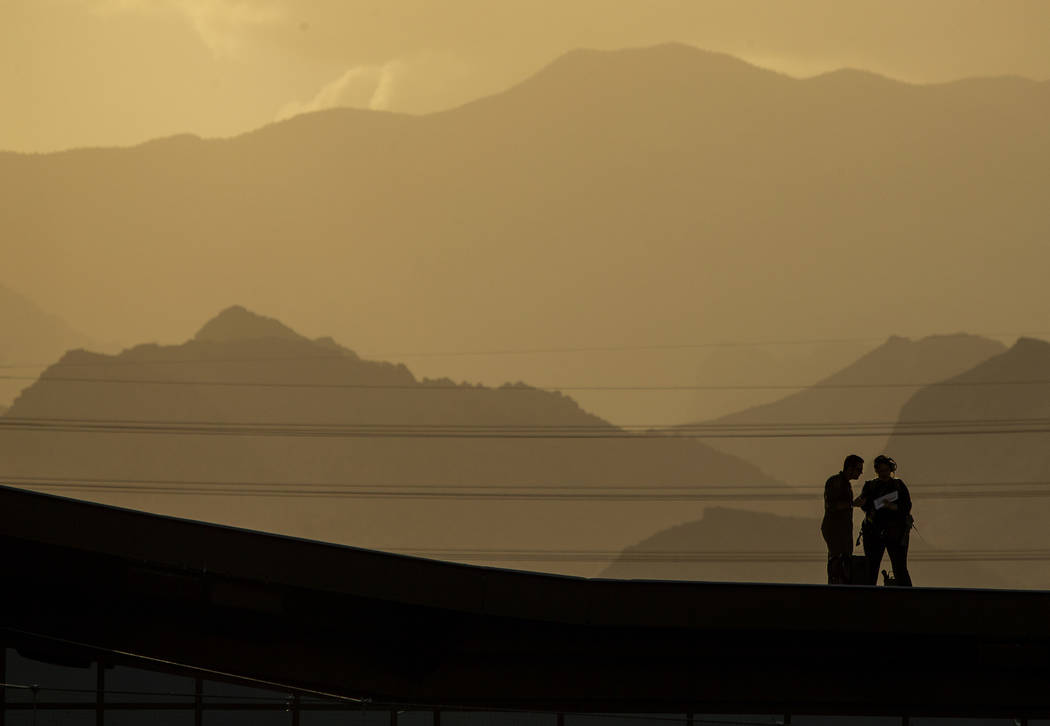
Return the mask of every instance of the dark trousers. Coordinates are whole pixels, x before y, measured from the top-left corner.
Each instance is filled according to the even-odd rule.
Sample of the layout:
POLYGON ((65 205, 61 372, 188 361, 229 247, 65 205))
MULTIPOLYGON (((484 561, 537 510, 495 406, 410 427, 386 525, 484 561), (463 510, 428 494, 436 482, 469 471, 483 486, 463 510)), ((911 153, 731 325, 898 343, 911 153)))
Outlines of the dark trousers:
POLYGON ((851 564, 851 554, 840 554, 838 555, 829 555, 827 567, 828 584, 850 584, 851 580, 850 568, 851 564))
POLYGON ((822 522, 821 531, 828 549, 828 559, 827 568, 828 584, 847 584, 851 583, 850 570, 850 562, 853 546, 852 513, 846 512, 851 518, 826 516, 822 522))
POLYGON ((909 543, 909 536, 905 535, 903 539, 882 537, 877 534, 864 534, 863 539, 863 547, 868 563, 868 577, 870 585, 877 585, 882 559, 884 552, 888 553, 897 586, 913 586, 907 566, 907 555, 909 543))

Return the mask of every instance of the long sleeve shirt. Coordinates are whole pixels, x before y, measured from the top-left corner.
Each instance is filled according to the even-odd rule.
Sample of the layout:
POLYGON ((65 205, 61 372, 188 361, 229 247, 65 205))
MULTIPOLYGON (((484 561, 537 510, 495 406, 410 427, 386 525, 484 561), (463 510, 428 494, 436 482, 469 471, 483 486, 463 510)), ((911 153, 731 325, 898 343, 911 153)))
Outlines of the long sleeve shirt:
POLYGON ((902 480, 894 478, 883 480, 877 478, 865 482, 861 495, 865 500, 862 507, 866 514, 865 529, 871 527, 875 533, 888 538, 902 538, 908 531, 909 527, 907 519, 912 510, 912 501, 907 486, 902 480), (896 509, 892 509, 886 506, 876 509, 876 500, 894 491, 897 492, 896 509))

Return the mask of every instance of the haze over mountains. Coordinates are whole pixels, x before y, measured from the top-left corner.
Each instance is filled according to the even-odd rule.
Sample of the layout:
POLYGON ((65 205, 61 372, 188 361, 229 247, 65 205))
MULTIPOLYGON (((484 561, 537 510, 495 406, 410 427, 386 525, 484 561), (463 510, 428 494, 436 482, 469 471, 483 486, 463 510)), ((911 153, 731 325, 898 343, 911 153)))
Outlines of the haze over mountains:
POLYGON ((713 438, 706 441, 710 446, 753 462, 770 475, 788 483, 809 486, 822 485, 828 476, 840 470, 845 455, 856 452, 866 460, 865 478, 873 478, 872 462, 877 454, 888 451, 887 442, 904 405, 925 385, 939 382, 964 372, 1007 349, 1002 343, 982 337, 960 334, 929 337, 914 341, 897 336, 809 388, 770 403, 715 419, 707 424, 755 436, 751 438, 713 438))
MULTIPOLYGON (((1050 559, 1045 525, 1050 519, 1048 436, 1050 432, 1050 342, 1023 338, 1010 348, 986 338, 959 334, 912 340, 896 337, 814 386, 772 403, 706 422, 720 433, 742 434, 742 438, 708 438, 706 444, 757 464, 766 473, 810 493, 816 501, 825 478, 838 470, 846 453, 860 453, 866 460, 864 476, 853 487, 858 495, 865 479, 873 478, 872 460, 879 453, 889 453, 900 465, 898 474, 911 488, 918 533, 912 536, 912 547, 920 559, 912 569, 917 583, 946 586, 1044 588, 1050 583, 1050 559), (931 384, 922 386, 898 385, 911 382, 931 384)), ((677 548, 685 540, 750 542, 732 533, 757 527, 772 534, 773 548, 805 553, 814 547, 812 532, 819 530, 819 519, 787 519, 770 514, 724 511, 712 518, 708 513, 703 520, 657 534, 633 547, 606 574, 613 576, 711 577, 725 574, 791 582, 808 571, 806 563, 652 562, 650 552, 677 548)), ((855 529, 859 532, 862 516, 855 511, 855 529)), ((723 544, 723 549, 734 551, 741 548, 723 544)))
MULTIPOLYGON (((787 516, 714 506, 707 509, 702 519, 682 524, 657 533, 627 549, 600 576, 609 578, 802 583, 819 581, 826 554, 814 536, 820 530, 820 518, 787 516)), ((1029 586, 1032 578, 1011 579, 1012 573, 1001 573, 999 563, 990 563, 945 560, 946 553, 931 547, 929 542, 913 536, 909 554, 909 570, 916 582, 922 586, 995 588, 1029 586)), ((892 571, 888 558, 884 558, 882 569, 892 571)))
MULTIPOLYGON (((691 440, 625 433, 581 409, 571 398, 516 383, 493 389, 443 380, 417 380, 405 366, 366 360, 328 338, 309 340, 278 321, 233 306, 206 323, 192 339, 178 346, 140 345, 113 357, 78 350, 67 354, 21 394, 1 421, 0 453, 7 481, 31 487, 70 479, 79 487, 62 492, 114 504, 376 548, 595 549, 614 551, 703 509, 702 504, 677 501, 636 501, 652 488, 712 484, 782 486, 752 465, 691 440), (635 495, 615 500, 586 498, 587 493, 609 494, 625 487, 635 495), (338 496, 317 496, 336 488, 338 496)), ((590 561, 555 564, 565 572, 589 572, 602 564, 590 561)))
MULTIPOLYGON (((1011 348, 977 335, 919 337, 935 330, 1040 331, 1046 326, 1050 167, 1050 83, 998 77, 916 87, 852 69, 800 81, 688 46, 668 45, 627 51, 570 53, 515 88, 450 111, 421 117, 345 109, 305 115, 229 139, 168 138, 127 149, 87 149, 48 155, 0 154, 0 229, 5 230, 4 277, 48 312, 0 288, 0 364, 52 361, 93 338, 154 341, 112 356, 78 350, 68 353, 13 402, 0 443, 5 476, 77 479, 80 493, 116 503, 380 548, 446 548, 649 549, 682 539, 792 537, 819 550, 820 498, 750 502, 751 512, 711 509, 705 501, 583 499, 587 489, 762 485, 793 495, 781 482, 817 488, 851 450, 870 459, 882 450, 896 456, 917 500, 916 519, 931 548, 1045 551, 1047 456, 1049 344, 1025 338, 1011 348), (684 421, 748 433, 791 430, 807 436, 682 439, 622 432, 684 421), (1027 427, 1028 433, 939 435, 930 423, 1027 427), (350 485, 354 496, 277 498, 288 490, 350 485), (509 498, 495 486, 548 487, 562 498, 509 498), (420 499, 421 487, 439 487, 456 495, 420 499), (50 419, 30 431, 22 419, 50 419)), ((1048 568, 1035 561, 992 567, 1002 582, 1045 587, 1048 568)), ((0 411, 30 381, 9 381, 0 391, 0 411)), ((587 575, 602 567, 593 560, 557 566, 587 575)))
MULTIPOLYGON (((0 226, 14 243, 5 272, 84 330, 105 319, 112 338, 182 340, 211 312, 237 301, 272 313, 313 335, 326 331, 368 352, 462 351, 656 344, 719 340, 850 337, 939 330, 1042 330, 1045 326, 1048 208, 1043 197, 1050 180, 1050 84, 1005 77, 918 87, 851 70, 800 81, 685 46, 670 45, 630 51, 570 53, 509 91, 442 113, 419 117, 345 110, 306 115, 229 140, 172 137, 129 149, 94 149, 47 155, 0 154, 0 226)), ((412 366, 425 375, 570 386, 693 382, 696 358, 606 353, 588 355, 417 359, 412 366)), ((591 391, 578 393, 585 407, 622 424, 682 421, 680 401, 659 395, 591 391)))
POLYGON ((59 358, 66 350, 87 346, 91 342, 88 337, 73 328, 62 319, 41 309, 37 304, 0 283, 0 412, 9 405, 19 391, 31 383, 31 379, 48 365, 59 358))
POLYGON ((434 556, 507 565, 492 551, 508 553, 513 566, 588 574, 623 577, 800 582, 821 582, 820 485, 849 448, 868 456, 885 449, 899 459, 916 503, 915 574, 926 585, 1043 587, 1050 572, 1045 562, 954 561, 951 551, 1044 549, 1048 502, 1039 493, 1050 476, 1045 434, 911 436, 937 422, 1050 422, 1042 377, 1050 362, 1050 343, 1024 339, 1008 351, 992 340, 966 335, 891 340, 816 386, 714 423, 720 430, 816 422, 822 432, 846 409, 898 433, 874 448, 871 437, 683 439, 624 433, 565 397, 520 383, 494 388, 417 378, 404 365, 367 360, 329 338, 308 339, 284 324, 235 305, 205 323, 192 339, 178 346, 139 345, 116 356, 70 351, 22 393, 0 421, 4 481, 32 488, 63 481, 75 485, 61 493, 125 506, 370 547, 431 552, 434 556), (1004 482, 1041 482, 1005 499, 956 495, 996 490, 1004 482), (929 387, 880 387, 880 381, 899 382, 905 374, 941 382, 929 387), (799 475, 797 490, 787 488, 769 472, 799 475), (685 488, 701 495, 694 499, 666 495, 685 488), (580 553, 578 561, 556 553, 563 551, 580 553))
POLYGON ((925 534, 950 548, 1020 550, 1037 553, 1034 559, 1001 566, 1028 587, 1046 588, 1050 582, 1047 525, 1050 520, 1050 445, 1050 343, 1022 338, 1012 348, 949 380, 944 385, 922 389, 903 407, 898 427, 887 445, 899 462, 902 476, 919 496, 930 489, 951 492, 953 498, 935 502, 916 516, 925 534), (912 435, 928 421, 954 422, 956 432, 940 435, 912 435), (967 430, 986 433, 967 434, 967 430))

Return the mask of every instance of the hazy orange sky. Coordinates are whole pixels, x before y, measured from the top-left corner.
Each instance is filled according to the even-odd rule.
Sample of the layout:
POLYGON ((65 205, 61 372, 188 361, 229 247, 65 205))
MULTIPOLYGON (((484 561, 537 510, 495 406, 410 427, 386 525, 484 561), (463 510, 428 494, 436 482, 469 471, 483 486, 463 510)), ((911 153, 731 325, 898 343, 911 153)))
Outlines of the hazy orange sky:
POLYGON ((808 75, 843 66, 862 67, 905 80, 927 82, 977 75, 1019 74, 1037 79, 1050 78, 1050 3, 1045 0, 558 0, 86 0, 3 0, 0 4, 0 83, 5 95, 0 122, 0 150, 47 151, 86 145, 124 145, 185 131, 211 137, 235 134, 302 111, 342 105, 419 113, 443 109, 506 87, 568 50, 579 47, 614 48, 677 41, 728 53, 795 75, 808 75))

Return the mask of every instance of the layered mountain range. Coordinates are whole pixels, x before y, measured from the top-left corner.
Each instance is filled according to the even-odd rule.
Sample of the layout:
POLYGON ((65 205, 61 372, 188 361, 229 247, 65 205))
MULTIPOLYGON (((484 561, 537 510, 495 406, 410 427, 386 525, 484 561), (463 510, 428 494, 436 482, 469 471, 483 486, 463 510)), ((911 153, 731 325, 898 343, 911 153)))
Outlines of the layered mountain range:
POLYGON ((746 459, 782 481, 803 486, 821 485, 828 476, 840 470, 845 455, 856 452, 867 461, 866 474, 873 476, 871 464, 875 456, 890 449, 888 442, 903 408, 917 391, 957 375, 1007 350, 1001 342, 981 337, 959 334, 911 340, 897 335, 814 385, 769 403, 705 422, 723 433, 741 436, 707 439, 710 446, 746 459))
POLYGON ((1042 587, 1050 568, 1027 555, 1045 548, 1048 409, 1043 373, 1050 362, 1050 343, 1024 338, 1008 350, 992 340, 962 335, 890 340, 817 386, 709 425, 724 433, 812 423, 829 436, 689 439, 625 431, 583 410, 572 398, 519 383, 496 388, 416 377, 404 365, 367 360, 329 338, 309 339, 280 322, 236 306, 223 311, 180 346, 140 345, 113 356, 71 350, 23 392, 0 421, 5 481, 60 492, 119 505, 370 547, 427 552, 439 557, 596 575, 606 557, 615 559, 605 576, 821 582, 820 484, 837 466, 846 448, 891 452, 911 487, 919 530, 913 537, 917 582, 929 585, 1042 587), (832 423, 844 410, 865 412, 891 436, 836 436, 832 423), (793 489, 727 450, 751 457, 768 471, 812 474, 793 489), (898 385, 905 379, 931 378, 929 386, 898 385))
POLYGON ((29 299, 0 284, 0 413, 10 403, 21 389, 28 385, 38 373, 68 350, 90 345, 90 339, 57 316, 46 311, 29 299))
MULTIPOLYGON (((822 581, 825 553, 819 540, 820 519, 716 507, 707 508, 702 519, 684 523, 657 533, 625 550, 615 562, 602 572, 603 578, 648 579, 802 583, 822 581), (761 539, 752 533, 762 533, 761 539)), ((931 587, 969 587, 994 588, 1030 586, 1032 577, 1023 577, 995 562, 953 560, 950 552, 939 550, 920 537, 913 536, 910 543, 909 568, 916 585, 931 587)), ((884 557, 880 570, 893 571, 888 557, 884 557)), ((864 551, 857 547, 856 555, 864 551)))
MULTIPOLYGON (((269 311, 310 332, 327 331, 368 351, 387 351, 393 339, 410 352, 677 343, 741 338, 856 337, 858 331, 972 329, 1036 329, 1047 300, 1045 231, 1050 227, 1050 147, 1044 125, 1050 114, 1050 84, 1000 77, 917 87, 854 70, 799 80, 683 45, 628 50, 572 52, 508 91, 441 113, 418 117, 343 109, 305 115, 230 139, 169 138, 126 149, 91 149, 44 155, 0 154, 0 225, 15 252, 5 257, 5 273, 74 322, 110 320, 117 340, 183 340, 200 320, 234 300, 269 311)), ((623 359, 607 353, 563 363, 564 375, 590 370, 593 380, 541 380, 551 359, 420 359, 416 370, 432 377, 457 373, 472 380, 597 384, 692 381, 696 360, 623 359)), ((621 423, 666 422, 681 406, 652 397, 584 391, 585 406, 621 423)))
MULTIPOLYGON (((230 307, 181 344, 142 344, 115 356, 71 350, 22 393, 3 417, 2 475, 27 483, 75 479, 80 494, 115 503, 318 538, 384 548, 523 548, 540 558, 568 549, 684 546, 730 536, 742 549, 810 538, 814 519, 776 519, 820 510, 819 499, 759 505, 765 513, 712 510, 692 529, 705 503, 589 498, 589 489, 798 484, 817 488, 849 452, 894 454, 913 489, 920 532, 945 551, 1015 548, 1030 553, 1045 549, 1047 458, 1045 372, 1050 344, 1024 338, 1010 350, 979 336, 891 339, 853 364, 813 359, 790 369, 795 382, 819 384, 756 408, 760 395, 736 387, 792 384, 783 356, 695 357, 704 341, 842 339, 888 330, 1042 329, 1047 296, 1050 159, 1050 84, 1002 77, 916 87, 854 70, 797 80, 694 47, 670 45, 627 51, 569 53, 517 87, 450 111, 421 117, 343 109, 305 115, 230 139, 169 138, 126 149, 88 149, 45 155, 0 154, 0 226, 5 236, 4 275, 76 326, 105 319, 112 339, 182 341, 205 317, 237 300, 276 313, 295 327, 230 307), (615 425, 683 422, 749 435, 692 440, 631 433, 615 425), (723 400, 686 399, 693 383, 728 385, 723 400), (564 498, 515 498, 493 486, 539 488, 564 498), (366 355, 296 330, 350 340, 366 355), (930 429, 937 423, 985 429, 978 433, 930 429)), ((0 356, 49 360, 87 341, 68 326, 0 288, 0 356)), ((994 566, 1008 583, 1046 587, 1039 558, 994 566)), ((563 563, 562 570, 590 574, 596 568, 563 563)))
POLYGON ((1050 541, 1047 536, 1047 524, 1050 520, 1050 342, 1022 338, 1010 349, 938 385, 918 391, 902 409, 898 426, 887 445, 901 466, 900 474, 919 495, 931 488, 946 492, 948 497, 925 508, 919 525, 930 538, 952 548, 1017 550, 1027 559, 1001 565, 1027 587, 1046 588, 1050 582, 1050 541))
MULTIPOLYGON (((722 436, 703 439, 715 448, 735 454, 809 493, 810 511, 817 515, 822 481, 839 468, 845 453, 861 453, 867 461, 863 479, 853 484, 858 495, 864 479, 873 478, 872 459, 877 453, 890 453, 900 465, 896 475, 910 485, 917 528, 911 536, 916 584, 973 587, 1045 588, 1050 580, 1050 550, 1045 528, 1050 516, 1050 342, 1021 337, 1011 348, 978 336, 950 335, 911 341, 897 336, 819 384, 779 400, 688 429, 702 431, 707 427, 722 436)), ((669 528, 633 545, 603 574, 610 576, 790 581, 812 581, 813 565, 803 555, 822 551, 815 539, 821 521, 785 506, 780 514, 708 508, 703 519, 669 528), (684 553, 677 559, 661 553, 684 553)), ((853 516, 858 533, 862 514, 853 516)))
MULTIPOLYGON (((626 432, 581 409, 570 397, 517 383, 494 388, 443 380, 419 380, 403 365, 367 360, 327 338, 310 340, 275 320, 233 306, 205 324, 192 339, 175 346, 140 345, 113 356, 77 351, 67 353, 19 396, 1 421, 0 452, 6 480, 32 487, 64 482, 74 486, 61 491, 115 504, 356 545, 394 549, 615 550, 702 509, 702 505, 670 501, 639 501, 651 488, 713 485, 782 486, 752 465, 688 439, 626 432)), ((587 559, 555 566, 578 572, 598 567, 587 559)))

